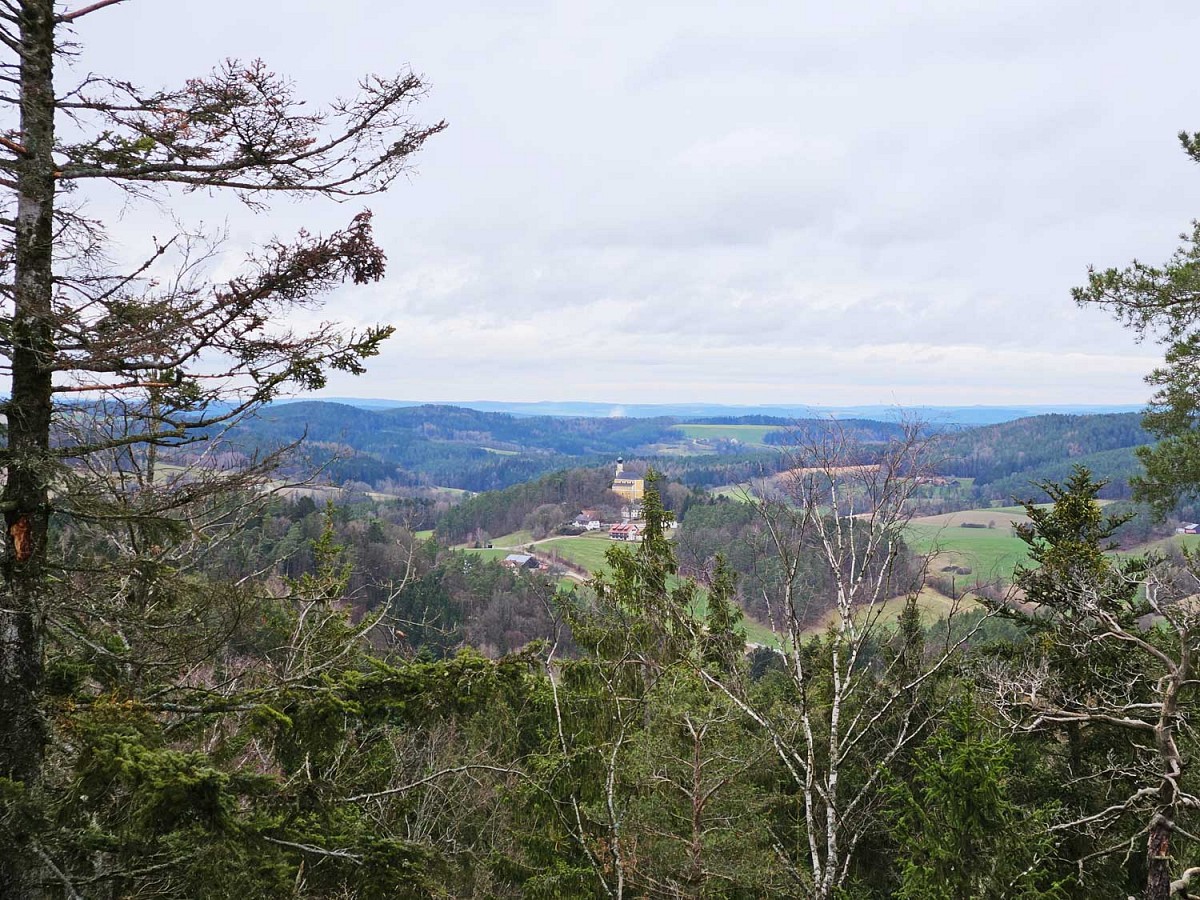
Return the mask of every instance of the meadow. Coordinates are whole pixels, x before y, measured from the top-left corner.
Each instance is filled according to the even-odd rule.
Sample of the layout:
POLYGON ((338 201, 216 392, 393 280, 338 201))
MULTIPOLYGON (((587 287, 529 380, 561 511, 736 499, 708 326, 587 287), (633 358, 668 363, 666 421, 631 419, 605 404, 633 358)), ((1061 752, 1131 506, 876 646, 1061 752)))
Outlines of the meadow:
POLYGON ((491 540, 492 545, 498 548, 502 547, 515 549, 522 548, 534 540, 532 532, 528 530, 520 530, 518 531, 496 537, 491 540))
MULTIPOLYGON (((948 618, 952 613, 961 614, 975 607, 975 602, 968 597, 964 597, 957 603, 931 587, 925 586, 917 596, 917 605, 921 620, 926 625, 931 625, 939 620, 948 618)), ((883 627, 889 627, 894 625, 907 604, 907 597, 895 597, 878 604, 875 611, 878 615, 876 624, 883 627)), ((824 633, 837 619, 837 610, 830 610, 821 621, 806 628, 804 634, 812 636, 824 633)))
POLYGON ((557 556, 565 561, 584 568, 589 572, 609 572, 609 567, 605 555, 608 548, 622 544, 611 540, 604 532, 593 532, 588 534, 572 537, 564 537, 548 540, 538 545, 537 550, 551 556, 557 556))
POLYGON ((754 425, 727 425, 681 424, 672 427, 689 439, 703 441, 726 440, 735 440, 745 445, 765 447, 763 439, 767 433, 781 430, 780 426, 754 425))
POLYGON ((1028 548, 1015 534, 1012 525, 1029 520, 1023 513, 1011 510, 991 509, 979 509, 934 516, 915 518, 907 525, 906 532, 914 549, 921 553, 932 554, 930 569, 934 574, 948 566, 971 569, 971 578, 985 581, 997 580, 1010 584, 1015 566, 1028 561, 1028 548))

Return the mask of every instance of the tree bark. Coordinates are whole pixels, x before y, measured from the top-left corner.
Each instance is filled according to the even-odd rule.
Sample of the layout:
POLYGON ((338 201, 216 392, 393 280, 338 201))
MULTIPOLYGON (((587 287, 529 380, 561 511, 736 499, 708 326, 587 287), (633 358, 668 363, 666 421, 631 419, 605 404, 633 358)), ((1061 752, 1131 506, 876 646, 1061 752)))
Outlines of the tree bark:
MULTIPOLYGON (((20 23, 22 54, 20 69, 21 143, 25 151, 18 163, 14 261, 14 304, 11 395, 7 405, 8 439, 3 505, 5 520, 5 552, 1 566, 5 595, 0 614, 0 775, 23 785, 26 795, 36 792, 41 778, 48 737, 39 702, 43 679, 44 626, 47 596, 46 553, 52 461, 50 455, 54 195, 55 191, 53 58, 55 21, 52 0, 25 0, 21 6, 20 23)), ((40 896, 40 867, 33 847, 9 846, 0 857, 0 897, 24 898, 40 896)))
POLYGON ((1151 826, 1148 839, 1147 883, 1144 895, 1145 900, 1169 900, 1172 885, 1170 847, 1171 823, 1160 815, 1151 826))

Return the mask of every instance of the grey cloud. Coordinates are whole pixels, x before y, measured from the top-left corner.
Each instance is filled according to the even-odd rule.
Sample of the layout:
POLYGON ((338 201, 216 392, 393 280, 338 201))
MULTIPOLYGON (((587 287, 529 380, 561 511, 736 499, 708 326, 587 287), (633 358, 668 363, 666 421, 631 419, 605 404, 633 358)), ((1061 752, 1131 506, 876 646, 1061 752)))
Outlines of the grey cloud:
MULTIPOLYGON (((388 281, 369 290, 339 292, 329 311, 352 322, 392 321, 401 333, 364 382, 330 385, 334 392, 436 397, 559 398, 830 402, 944 402, 998 402, 1144 398, 1152 353, 1100 313, 1077 310, 1068 297, 1089 264, 1163 258, 1200 203, 1200 179, 1173 143, 1175 130, 1200 127, 1193 90, 1193 38, 1200 8, 1182 0, 1153 4, 972 0, 806 4, 700 2, 686 7, 627 2, 448 2, 424 6, 298 0, 283 18, 272 4, 213 0, 205 5, 134 2, 84 20, 79 70, 113 71, 150 84, 177 82, 228 56, 263 56, 317 101, 347 90, 359 74, 411 65, 434 85, 417 117, 450 119, 451 129, 428 145, 411 180, 369 202, 390 261, 388 281), (570 361, 595 357, 606 365, 580 368, 570 361)), ((301 226, 329 231, 352 213, 344 206, 279 204, 268 217, 250 217, 242 207, 200 197, 183 201, 187 214, 229 222, 234 249, 301 226)), ((113 231, 135 246, 158 226, 149 212, 116 220, 113 231)), ((100 197, 93 212, 118 208, 100 197)))

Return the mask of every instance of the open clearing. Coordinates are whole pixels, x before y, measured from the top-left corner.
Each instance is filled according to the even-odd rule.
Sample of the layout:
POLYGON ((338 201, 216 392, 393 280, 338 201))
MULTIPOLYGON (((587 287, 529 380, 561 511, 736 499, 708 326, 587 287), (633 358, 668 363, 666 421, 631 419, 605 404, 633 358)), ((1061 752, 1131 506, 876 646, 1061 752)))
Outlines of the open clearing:
POLYGON ((464 548, 465 552, 478 557, 486 561, 497 561, 502 560, 515 551, 505 548, 464 548))
POLYGON ((607 549, 620 543, 610 540, 607 535, 599 532, 574 537, 562 537, 546 541, 538 545, 537 550, 551 556, 556 556, 572 564, 583 567, 589 572, 610 571, 605 555, 607 549))
POLYGON ((763 447, 768 446, 762 440, 767 433, 781 430, 781 426, 753 425, 723 425, 681 424, 672 427, 690 439, 706 441, 721 440, 735 440, 743 444, 763 447))
POLYGON ((495 548, 509 548, 516 549, 521 548, 530 543, 534 540, 532 532, 525 530, 521 530, 494 538, 490 541, 495 548))
POLYGON ((1173 548, 1186 548, 1194 553, 1200 550, 1200 535, 1192 534, 1176 534, 1135 546, 1124 552, 1131 555, 1138 554, 1144 554, 1154 551, 1164 552, 1173 548))
POLYGON ((751 483, 745 483, 731 484, 709 489, 709 493, 714 496, 723 497, 741 502, 753 502, 756 498, 751 483))
MULTIPOLYGON (((917 605, 922 623, 927 626, 947 617, 953 612, 960 614, 975 608, 975 601, 964 598, 956 603, 950 598, 926 585, 917 596, 917 605)), ((877 625, 892 626, 903 611, 907 602, 907 597, 896 597, 879 604, 876 610, 878 614, 877 625)), ((824 632, 837 618, 836 610, 830 610, 820 623, 812 625, 805 629, 805 635, 816 635, 824 632)))
POLYGON ((917 552, 933 554, 930 569, 935 574, 947 566, 971 569, 971 578, 987 581, 996 579, 1009 584, 1016 566, 1028 560, 1027 546, 1015 535, 1012 525, 1029 520, 1022 512, 998 509, 978 509, 913 519, 905 530, 917 552))

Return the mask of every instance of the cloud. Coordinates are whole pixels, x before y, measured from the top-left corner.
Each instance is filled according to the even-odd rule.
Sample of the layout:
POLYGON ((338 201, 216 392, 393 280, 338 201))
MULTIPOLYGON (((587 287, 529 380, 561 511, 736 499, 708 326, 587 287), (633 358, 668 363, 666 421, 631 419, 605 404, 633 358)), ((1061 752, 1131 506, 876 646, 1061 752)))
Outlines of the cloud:
MULTIPOLYGON (((1200 182, 1172 139, 1179 128, 1195 128, 1192 46, 1200 8, 1178 0, 1156 4, 959 0, 900 5, 880 0, 851 4, 697 3, 687 9, 645 3, 448 1, 434 6, 296 2, 284 18, 266 5, 214 0, 208 4, 144 4, 90 16, 78 35, 86 51, 76 71, 106 71, 153 85, 176 82, 228 56, 263 56, 317 101, 345 92, 359 74, 413 65, 434 87, 416 115, 452 124, 424 149, 413 178, 369 202, 390 260, 383 285, 338 293, 325 313, 351 323, 390 322, 399 333, 364 381, 333 384, 333 393, 396 397, 836 403, 1139 402, 1156 355, 1098 311, 1076 309, 1069 296, 1089 265, 1164 258, 1196 209, 1200 182)), ((301 227, 330 231, 354 212, 342 205, 281 203, 258 218, 236 205, 195 196, 184 208, 229 224, 236 248, 301 227)), ((142 213, 116 221, 114 232, 134 244, 156 225, 142 213)))

